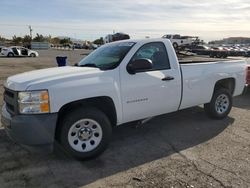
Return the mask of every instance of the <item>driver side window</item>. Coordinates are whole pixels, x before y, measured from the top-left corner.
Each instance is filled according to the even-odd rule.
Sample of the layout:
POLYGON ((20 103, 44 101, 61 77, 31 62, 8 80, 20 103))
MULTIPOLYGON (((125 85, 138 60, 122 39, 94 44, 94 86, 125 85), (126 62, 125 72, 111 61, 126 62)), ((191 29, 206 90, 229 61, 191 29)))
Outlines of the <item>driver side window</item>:
POLYGON ((153 43, 148 43, 142 46, 135 54, 132 59, 132 61, 139 59, 149 59, 151 60, 153 64, 153 69, 151 70, 157 70, 170 69, 170 65, 168 55, 164 43, 160 42, 151 42, 153 43))

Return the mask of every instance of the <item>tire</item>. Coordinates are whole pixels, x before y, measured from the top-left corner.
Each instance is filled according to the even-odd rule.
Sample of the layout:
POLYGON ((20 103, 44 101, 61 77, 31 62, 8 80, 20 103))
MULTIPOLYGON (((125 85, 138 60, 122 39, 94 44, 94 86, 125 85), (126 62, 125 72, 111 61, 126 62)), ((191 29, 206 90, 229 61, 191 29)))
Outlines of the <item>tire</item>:
POLYGON ((209 56, 210 58, 214 58, 215 56, 215 54, 214 53, 210 53, 209 56))
POLYGON ((31 52, 30 57, 34 57, 32 58, 36 57, 36 54, 32 53, 31 52))
POLYGON ((222 53, 218 52, 217 52, 216 56, 217 58, 221 58, 222 57, 222 53))
POLYGON ((174 42, 173 45, 174 49, 178 49, 178 44, 174 42))
POLYGON ((227 58, 228 57, 227 53, 224 53, 222 57, 223 58, 227 58))
POLYGON ((208 116, 214 119, 222 119, 227 117, 231 110, 232 106, 232 96, 229 90, 227 89, 221 88, 217 90, 216 89, 210 102, 211 103, 204 104, 204 109, 208 116))
POLYGON ((111 137, 112 133, 112 129, 111 124, 109 120, 105 114, 101 111, 95 108, 90 107, 88 108, 80 108, 70 113, 63 119, 60 130, 59 137, 59 142, 65 152, 78 159, 82 160, 95 157, 101 154, 107 147, 111 137))
POLYGON ((14 57, 14 53, 10 52, 9 52, 7 56, 8 57, 14 57))

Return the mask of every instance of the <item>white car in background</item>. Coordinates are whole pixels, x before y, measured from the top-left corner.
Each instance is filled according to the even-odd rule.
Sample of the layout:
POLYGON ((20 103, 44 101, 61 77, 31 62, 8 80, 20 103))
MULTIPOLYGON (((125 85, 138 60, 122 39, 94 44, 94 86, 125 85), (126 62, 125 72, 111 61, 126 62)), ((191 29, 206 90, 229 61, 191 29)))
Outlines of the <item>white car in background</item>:
POLYGON ((13 47, 3 48, 2 47, 1 54, 2 55, 8 57, 13 57, 17 56, 24 57, 37 57, 39 56, 38 52, 32 50, 19 46, 11 46, 13 47))
POLYGON ((165 35, 161 38, 169 39, 171 42, 174 48, 174 49, 178 49, 180 47, 191 46, 195 44, 199 44, 200 41, 198 37, 192 36, 182 36, 178 34, 168 34, 166 35, 165 35))

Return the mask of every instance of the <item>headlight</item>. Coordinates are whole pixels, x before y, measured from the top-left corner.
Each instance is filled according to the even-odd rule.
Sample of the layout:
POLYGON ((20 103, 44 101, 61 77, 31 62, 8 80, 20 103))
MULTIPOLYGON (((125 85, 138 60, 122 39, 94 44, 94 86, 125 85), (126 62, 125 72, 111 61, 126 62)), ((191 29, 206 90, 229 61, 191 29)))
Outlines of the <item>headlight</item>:
POLYGON ((49 96, 48 91, 44 90, 45 91, 38 91, 20 92, 18 94, 18 100, 19 112, 22 114, 34 114, 49 113, 50 111, 49 100, 49 96))

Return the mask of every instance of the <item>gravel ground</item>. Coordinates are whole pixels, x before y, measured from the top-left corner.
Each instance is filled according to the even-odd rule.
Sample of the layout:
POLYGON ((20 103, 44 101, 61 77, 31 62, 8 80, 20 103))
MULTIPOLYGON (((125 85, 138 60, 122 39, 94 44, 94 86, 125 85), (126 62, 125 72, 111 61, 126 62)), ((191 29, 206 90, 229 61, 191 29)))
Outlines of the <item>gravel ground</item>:
MULTIPOLYGON (((137 128, 131 125, 117 127, 114 131, 112 141, 108 149, 98 158, 88 161, 77 161, 65 155, 36 153, 32 153, 18 145, 14 143, 8 138, 3 129, 0 129, 0 187, 88 187, 190 187, 237 187, 246 188, 250 187, 250 88, 245 94, 234 99, 234 106, 228 118, 219 121, 209 119, 203 111, 202 107, 196 107, 178 112, 160 116, 137 128)), ((73 64, 79 61, 88 51, 83 50, 67 51, 48 50, 39 52, 41 57, 35 58, 0 58, 0 108, 2 103, 3 83, 7 76, 26 71, 40 68, 56 66, 55 59, 56 55, 64 55, 68 56, 69 64, 73 64)))

